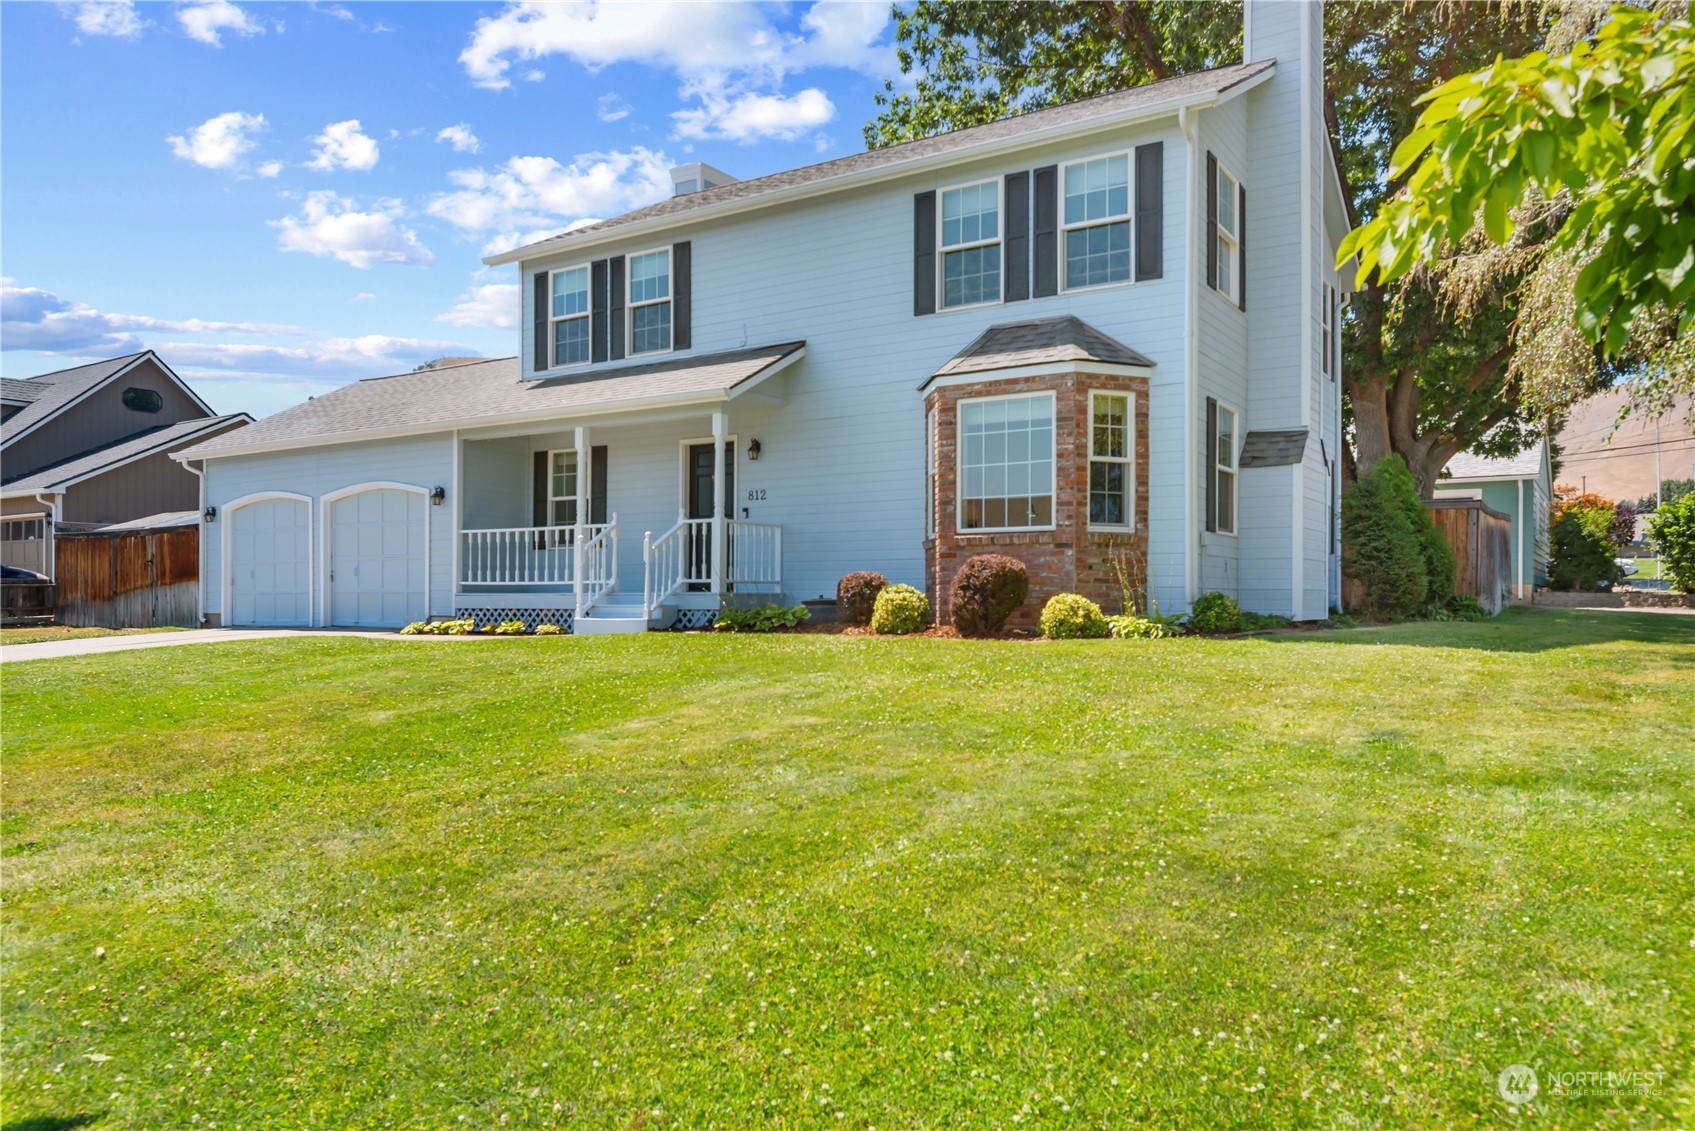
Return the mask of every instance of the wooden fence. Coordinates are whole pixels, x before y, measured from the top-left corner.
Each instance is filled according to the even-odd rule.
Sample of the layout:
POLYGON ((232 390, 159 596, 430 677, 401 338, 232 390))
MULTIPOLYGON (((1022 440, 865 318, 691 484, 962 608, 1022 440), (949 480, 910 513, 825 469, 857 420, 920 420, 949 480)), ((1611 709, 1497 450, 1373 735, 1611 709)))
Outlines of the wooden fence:
POLYGON ((60 534, 56 550, 57 621, 64 625, 130 628, 169 626, 198 627, 199 530, 196 526, 146 532, 60 534))
POLYGON ((1457 563, 1456 593, 1474 597, 1493 614, 1499 612, 1512 590, 1512 523, 1509 517, 1475 500, 1436 500, 1426 504, 1436 524, 1454 551, 1457 563))

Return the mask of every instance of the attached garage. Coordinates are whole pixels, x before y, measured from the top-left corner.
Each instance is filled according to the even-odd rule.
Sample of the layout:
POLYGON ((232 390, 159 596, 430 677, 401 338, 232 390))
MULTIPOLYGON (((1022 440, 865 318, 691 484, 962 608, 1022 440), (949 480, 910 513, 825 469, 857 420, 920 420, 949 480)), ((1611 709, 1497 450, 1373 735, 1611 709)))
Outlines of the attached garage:
POLYGON ((329 622, 337 627, 399 627, 427 616, 427 497, 422 489, 396 486, 358 488, 325 501, 329 548, 329 622))
POLYGON ((228 512, 228 623, 232 625, 305 626, 311 624, 310 557, 310 506, 303 497, 268 497, 233 504, 228 512))

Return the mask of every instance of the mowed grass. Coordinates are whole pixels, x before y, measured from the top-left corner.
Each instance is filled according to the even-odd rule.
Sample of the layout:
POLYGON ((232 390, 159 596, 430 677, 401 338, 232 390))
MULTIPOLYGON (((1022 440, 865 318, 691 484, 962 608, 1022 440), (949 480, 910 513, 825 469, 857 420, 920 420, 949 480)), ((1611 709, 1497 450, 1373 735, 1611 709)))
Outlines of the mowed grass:
POLYGON ((116 629, 93 627, 74 627, 55 625, 23 626, 0 628, 0 646, 111 636, 183 631, 175 627, 116 629))
POLYGON ((453 648, 336 637, 163 649, 7 666, 4 672, 4 1119, 7 1127, 515 1127, 1461 1126, 1526 1119, 1551 1127, 1687 1125, 1695 1121, 1695 834, 1695 618, 1651 614, 1521 611, 1492 622, 1221 641, 1021 643, 703 635, 515 640, 453 648), (1643 1073, 1644 1094, 1556 1094, 1555 1073, 1643 1073), (1542 1074, 1532 1111, 1508 1109, 1496 1073, 1520 1061, 1542 1074))

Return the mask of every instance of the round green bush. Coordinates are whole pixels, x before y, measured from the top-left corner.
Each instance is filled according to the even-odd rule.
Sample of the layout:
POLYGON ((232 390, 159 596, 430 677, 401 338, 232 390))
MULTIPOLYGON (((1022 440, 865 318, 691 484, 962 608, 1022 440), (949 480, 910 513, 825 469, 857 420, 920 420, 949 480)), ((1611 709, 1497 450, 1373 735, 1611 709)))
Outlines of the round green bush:
POLYGON ((950 618, 954 628, 964 635, 987 635, 999 632, 1009 618, 1026 600, 1029 588, 1028 572, 1024 563, 1007 555, 990 553, 976 555, 965 561, 955 575, 950 604, 950 618))
POLYGON ((1192 606, 1188 621, 1189 626, 1197 632, 1204 634, 1225 634, 1239 632, 1242 628, 1242 612, 1238 604, 1227 595, 1220 592, 1210 592, 1197 599, 1192 606))
POLYGON ((1446 544, 1423 505, 1411 474, 1399 455, 1391 455, 1379 460, 1342 494, 1343 575, 1362 585, 1365 610, 1376 616, 1394 620, 1415 615, 1432 600, 1444 600, 1451 595, 1455 568, 1451 551, 1442 559, 1434 543, 1446 544), (1440 587, 1445 575, 1447 592, 1431 593, 1433 583, 1440 587))
POLYGON ((1660 507, 1650 524, 1649 535, 1659 552, 1662 572, 1672 583, 1675 588, 1685 593, 1695 593, 1695 493, 1690 493, 1660 507))
POLYGON ((929 622, 929 604, 924 594, 911 586, 898 584, 885 587, 877 594, 870 620, 870 626, 874 632, 881 634, 908 634, 922 630, 929 622))
POLYGON ((837 604, 838 619, 845 624, 864 625, 870 622, 876 597, 888 584, 887 578, 880 573, 869 571, 857 571, 848 574, 838 581, 837 604))
POLYGON ((1052 639, 1094 639, 1108 637, 1110 629, 1101 608, 1094 602, 1078 594, 1057 594, 1047 602, 1041 613, 1039 623, 1043 636, 1052 639))
POLYGON ((1555 505, 1549 531, 1550 547, 1549 584, 1553 589, 1595 591, 1601 584, 1615 581, 1618 575, 1615 559, 1616 550, 1611 535, 1614 513, 1612 506, 1590 496, 1555 505))

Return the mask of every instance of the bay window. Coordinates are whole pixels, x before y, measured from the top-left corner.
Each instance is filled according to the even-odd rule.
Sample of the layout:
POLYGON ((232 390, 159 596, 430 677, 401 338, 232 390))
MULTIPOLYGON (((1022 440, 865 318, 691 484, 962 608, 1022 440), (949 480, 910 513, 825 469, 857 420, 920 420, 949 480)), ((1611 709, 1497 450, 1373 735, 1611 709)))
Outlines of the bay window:
POLYGON ((1052 528, 1054 521, 1054 396, 1049 393, 984 398, 961 401, 958 408, 959 458, 957 471, 960 531, 1052 528))
POLYGON ((1134 526, 1133 414, 1134 394, 1095 392, 1090 395, 1089 424, 1089 522, 1091 527, 1128 529, 1134 526))

